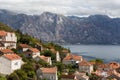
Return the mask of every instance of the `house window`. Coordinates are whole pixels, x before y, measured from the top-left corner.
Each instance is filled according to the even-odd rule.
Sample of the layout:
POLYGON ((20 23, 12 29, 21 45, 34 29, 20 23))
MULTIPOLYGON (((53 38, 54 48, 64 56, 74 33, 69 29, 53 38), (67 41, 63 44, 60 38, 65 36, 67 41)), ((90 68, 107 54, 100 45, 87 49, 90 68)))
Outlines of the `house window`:
POLYGON ((12 38, 12 33, 11 36, 12 38))
POLYGON ((18 65, 18 62, 16 62, 15 65, 18 65))

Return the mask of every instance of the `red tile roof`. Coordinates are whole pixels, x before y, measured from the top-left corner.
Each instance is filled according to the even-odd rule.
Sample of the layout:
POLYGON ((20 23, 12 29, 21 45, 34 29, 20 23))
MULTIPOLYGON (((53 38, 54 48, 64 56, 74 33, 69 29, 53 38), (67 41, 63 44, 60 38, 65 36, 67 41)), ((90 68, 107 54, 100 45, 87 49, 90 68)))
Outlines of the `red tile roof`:
POLYGON ((57 68, 55 67, 51 68, 40 68, 41 71, 42 69, 42 73, 57 73, 57 68))
POLYGON ((40 55, 40 59, 41 59, 47 62, 50 57, 47 57, 42 55, 41 57, 40 55))
POLYGON ((110 67, 109 64, 102 64, 97 67, 99 68, 109 68, 110 67))
POLYGON ((80 65, 78 66, 91 66, 91 64, 85 60, 84 60, 78 64, 80 65))
POLYGON ((116 62, 112 62, 108 64, 110 65, 109 66, 115 69, 120 67, 120 64, 116 62))
POLYGON ((0 36, 6 36, 7 34, 8 33, 2 30, 1 32, 0 30, 0 36))
POLYGON ((22 58, 16 54, 4 54, 3 56, 8 59, 11 60, 17 60, 22 58))
POLYGON ((12 50, 8 49, 2 49, 4 50, 0 50, 0 52, 5 53, 14 53, 12 50))
POLYGON ((82 56, 75 55, 71 54, 67 55, 63 60, 81 60, 82 58, 82 56))
POLYGON ((30 48, 29 50, 33 52, 41 52, 36 48, 30 48))
POLYGON ((22 48, 30 48, 30 46, 26 44, 20 44, 18 45, 22 48))
POLYGON ((71 80, 75 79, 75 75, 61 75, 61 78, 66 79, 73 79, 71 80))

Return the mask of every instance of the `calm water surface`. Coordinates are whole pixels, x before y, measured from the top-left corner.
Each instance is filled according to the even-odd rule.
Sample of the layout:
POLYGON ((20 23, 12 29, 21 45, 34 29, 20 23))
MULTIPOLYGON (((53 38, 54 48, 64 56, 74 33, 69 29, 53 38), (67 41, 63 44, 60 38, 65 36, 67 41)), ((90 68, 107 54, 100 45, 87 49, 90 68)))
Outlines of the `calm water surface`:
POLYGON ((70 49, 72 53, 76 54, 81 55, 86 58, 89 59, 99 58, 103 59, 107 62, 108 61, 116 61, 120 62, 120 45, 61 45, 65 47, 65 48, 69 48, 70 49))

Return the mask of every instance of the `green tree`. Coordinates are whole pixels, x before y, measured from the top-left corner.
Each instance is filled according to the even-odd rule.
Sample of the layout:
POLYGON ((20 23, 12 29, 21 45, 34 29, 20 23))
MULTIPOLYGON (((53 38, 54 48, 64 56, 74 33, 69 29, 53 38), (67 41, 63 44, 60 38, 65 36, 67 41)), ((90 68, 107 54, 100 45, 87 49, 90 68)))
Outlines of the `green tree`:
POLYGON ((0 80, 8 80, 6 78, 0 75, 0 80))
POLYGON ((58 71, 62 72, 62 71, 65 67, 65 65, 63 63, 59 62, 55 63, 55 66, 57 66, 58 70, 58 71))
POLYGON ((34 69, 32 64, 28 63, 26 65, 25 63, 22 67, 22 71, 23 69, 29 78, 34 78, 35 76, 35 74, 34 69))
POLYGON ((39 60, 38 62, 41 66, 42 67, 48 67, 50 65, 48 63, 43 60, 39 60))
POLYGON ((40 54, 46 56, 51 57, 52 60, 55 60, 56 59, 56 55, 49 50, 46 50, 40 54))
POLYGON ((20 80, 27 80, 28 78, 26 73, 24 72, 26 71, 21 70, 17 70, 14 72, 18 75, 20 80))
MULTIPOLYGON (((20 80, 18 75, 14 72, 15 73, 10 74, 7 78, 7 80, 20 80)), ((0 80, 1 80, 1 79, 0 78, 0 80)))

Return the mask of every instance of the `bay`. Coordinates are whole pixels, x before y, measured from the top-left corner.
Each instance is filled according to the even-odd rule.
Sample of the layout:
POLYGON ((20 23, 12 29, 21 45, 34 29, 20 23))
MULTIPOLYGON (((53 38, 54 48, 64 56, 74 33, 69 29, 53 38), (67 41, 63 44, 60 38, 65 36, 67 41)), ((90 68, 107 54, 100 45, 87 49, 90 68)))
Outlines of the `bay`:
POLYGON ((81 55, 82 56, 88 60, 95 59, 100 58, 98 59, 102 59, 106 62, 115 61, 120 62, 120 45, 61 45, 64 47, 70 49, 73 54, 81 55))

